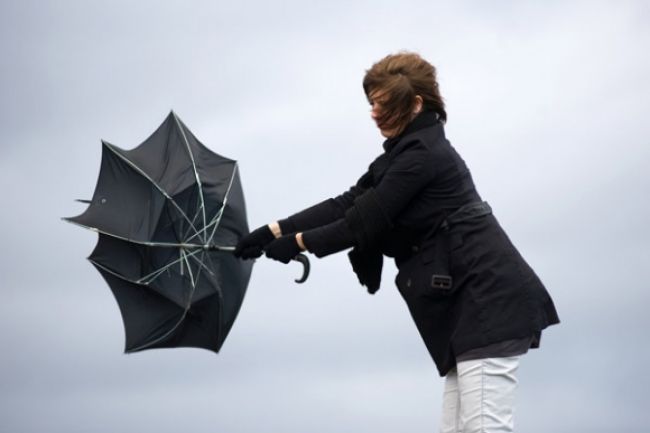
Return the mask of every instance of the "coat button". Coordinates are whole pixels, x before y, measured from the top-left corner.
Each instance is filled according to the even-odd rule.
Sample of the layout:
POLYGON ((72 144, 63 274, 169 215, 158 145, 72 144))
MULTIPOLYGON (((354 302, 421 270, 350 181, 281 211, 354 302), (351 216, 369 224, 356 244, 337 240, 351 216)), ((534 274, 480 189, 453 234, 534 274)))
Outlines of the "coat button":
POLYGON ((406 285, 406 286, 410 288, 411 286, 411 282, 412 284, 410 277, 408 280, 407 278, 406 285))
POLYGON ((411 247, 412 252, 417 253, 419 251, 419 247, 416 245, 415 245, 411 247))

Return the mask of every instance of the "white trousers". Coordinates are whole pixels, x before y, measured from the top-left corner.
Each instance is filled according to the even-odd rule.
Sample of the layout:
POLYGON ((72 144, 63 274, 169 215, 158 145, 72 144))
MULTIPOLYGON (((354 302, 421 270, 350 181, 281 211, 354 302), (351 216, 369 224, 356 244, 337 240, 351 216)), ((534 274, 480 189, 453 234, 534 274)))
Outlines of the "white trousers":
POLYGON ((440 433, 474 433, 513 432, 513 423, 515 392, 517 385, 516 373, 519 363, 519 356, 512 357, 479 359, 460 362, 446 375, 440 433))

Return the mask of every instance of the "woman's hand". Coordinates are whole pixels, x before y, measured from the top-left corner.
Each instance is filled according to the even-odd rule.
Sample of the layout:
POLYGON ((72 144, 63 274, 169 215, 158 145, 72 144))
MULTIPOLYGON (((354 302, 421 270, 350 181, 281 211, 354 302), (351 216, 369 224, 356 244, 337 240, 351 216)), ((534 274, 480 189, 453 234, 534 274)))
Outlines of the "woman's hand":
POLYGON ((286 264, 303 250, 299 244, 297 238, 300 233, 298 235, 294 234, 282 236, 268 244, 265 249, 267 257, 281 262, 286 264))
POLYGON ((269 225, 265 225, 258 228, 240 239, 234 251, 234 255, 239 258, 248 259, 260 257, 262 255, 264 248, 276 238, 269 225))

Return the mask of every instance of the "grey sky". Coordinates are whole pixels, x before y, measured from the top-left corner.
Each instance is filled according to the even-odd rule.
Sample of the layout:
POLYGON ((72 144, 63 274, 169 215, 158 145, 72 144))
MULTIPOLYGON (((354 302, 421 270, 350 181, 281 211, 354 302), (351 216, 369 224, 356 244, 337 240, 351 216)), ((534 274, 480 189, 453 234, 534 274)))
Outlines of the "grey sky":
POLYGON ((516 423, 519 432, 638 432, 647 430, 650 350, 644 340, 650 325, 648 314, 650 150, 650 83, 650 7, 645 1, 557 1, 437 2, 419 1, 305 2, 111 1, 2 1, 0 5, 0 180, 5 192, 0 224, 4 248, 0 254, 0 432, 114 432, 118 431, 273 432, 437 432, 443 385, 393 284, 394 266, 387 265, 381 291, 371 297, 358 285, 344 254, 313 261, 312 277, 303 287, 292 283, 300 268, 259 259, 241 312, 220 354, 191 349, 152 351, 122 356, 124 339, 119 309, 102 278, 85 259, 95 245, 95 235, 59 221, 84 209, 72 199, 92 196, 100 161, 100 138, 130 149, 144 140, 173 108, 200 140, 215 151, 240 162, 251 228, 284 216, 347 189, 381 150, 381 138, 371 122, 360 83, 365 69, 385 55, 403 49, 415 50, 436 65, 449 114, 447 135, 471 168, 480 193, 491 203, 507 232, 549 288, 563 323, 545 331, 541 348, 522 359, 516 423))

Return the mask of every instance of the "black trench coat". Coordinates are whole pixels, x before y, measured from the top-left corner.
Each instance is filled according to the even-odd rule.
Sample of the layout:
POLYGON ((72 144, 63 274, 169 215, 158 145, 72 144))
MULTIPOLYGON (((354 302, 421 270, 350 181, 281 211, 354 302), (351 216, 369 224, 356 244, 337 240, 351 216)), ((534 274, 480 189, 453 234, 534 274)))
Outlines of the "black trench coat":
POLYGON ((445 137, 443 127, 434 112, 423 112, 399 136, 384 141, 384 150, 354 186, 339 196, 329 199, 280 221, 282 233, 303 232, 303 239, 308 249, 320 257, 352 247, 351 257, 355 272, 372 293, 378 288, 383 255, 393 257, 399 270, 395 282, 407 305, 426 346, 442 377, 456 364, 455 357, 468 350, 511 339, 533 337, 537 346, 542 329, 559 321, 554 305, 542 282, 522 257, 502 229, 494 215, 489 212, 480 212, 465 218, 454 218, 460 208, 482 203, 466 165, 445 137))

